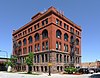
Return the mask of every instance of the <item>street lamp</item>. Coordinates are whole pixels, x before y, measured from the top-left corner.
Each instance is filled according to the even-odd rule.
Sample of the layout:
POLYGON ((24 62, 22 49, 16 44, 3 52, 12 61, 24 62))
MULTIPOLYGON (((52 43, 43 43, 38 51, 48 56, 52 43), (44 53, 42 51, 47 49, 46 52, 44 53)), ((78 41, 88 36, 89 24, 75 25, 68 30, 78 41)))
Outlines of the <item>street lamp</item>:
POLYGON ((5 52, 6 54, 6 58, 8 58, 8 52, 6 51, 0 50, 0 52, 5 52))
POLYGON ((51 76, 51 72, 50 63, 50 50, 49 53, 49 65, 48 63, 49 69, 49 76, 51 76))
POLYGON ((48 36, 49 46, 49 64, 48 62, 49 70, 49 75, 47 76, 51 76, 51 66, 52 66, 50 53, 50 38, 48 36))

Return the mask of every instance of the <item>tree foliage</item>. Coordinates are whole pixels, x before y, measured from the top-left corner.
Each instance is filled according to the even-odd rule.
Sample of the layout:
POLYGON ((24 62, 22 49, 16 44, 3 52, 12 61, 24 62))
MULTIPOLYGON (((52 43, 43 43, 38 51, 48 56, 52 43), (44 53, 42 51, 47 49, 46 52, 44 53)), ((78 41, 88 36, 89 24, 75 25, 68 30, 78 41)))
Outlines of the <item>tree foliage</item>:
POLYGON ((72 73, 77 71, 77 69, 73 67, 69 67, 67 68, 66 68, 63 70, 69 74, 73 74, 72 73))
POLYGON ((10 55, 12 56, 8 59, 7 58, 7 62, 4 63, 8 66, 12 66, 11 67, 15 66, 17 58, 17 56, 10 55))
POLYGON ((30 52, 26 60, 26 64, 29 66, 33 65, 33 54, 34 53, 30 52))
POLYGON ((32 71, 33 59, 34 56, 32 52, 31 51, 28 55, 27 60, 26 58, 26 63, 28 66, 28 73, 32 73, 32 71))

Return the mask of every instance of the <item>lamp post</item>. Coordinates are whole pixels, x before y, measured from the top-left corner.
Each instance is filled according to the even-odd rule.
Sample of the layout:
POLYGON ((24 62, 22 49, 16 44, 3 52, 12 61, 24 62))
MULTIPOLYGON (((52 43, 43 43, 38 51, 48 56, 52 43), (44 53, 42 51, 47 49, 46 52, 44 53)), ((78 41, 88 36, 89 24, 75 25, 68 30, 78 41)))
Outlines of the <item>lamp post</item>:
POLYGON ((51 72, 50 63, 50 50, 49 53, 49 65, 48 63, 49 69, 49 76, 51 76, 51 72))
POLYGON ((6 57, 8 60, 8 52, 6 51, 0 50, 0 52, 5 52, 6 53, 6 57))
POLYGON ((52 65, 51 61, 50 50, 50 38, 48 36, 49 46, 49 64, 48 62, 49 70, 49 75, 47 76, 51 76, 51 65, 52 65))

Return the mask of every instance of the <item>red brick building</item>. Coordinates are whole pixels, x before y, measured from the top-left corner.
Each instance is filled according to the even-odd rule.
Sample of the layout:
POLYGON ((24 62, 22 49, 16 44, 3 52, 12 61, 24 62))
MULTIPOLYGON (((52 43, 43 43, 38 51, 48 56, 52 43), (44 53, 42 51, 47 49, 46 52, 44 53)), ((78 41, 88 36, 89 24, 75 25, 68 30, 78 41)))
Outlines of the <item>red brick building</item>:
POLYGON ((0 71, 6 71, 7 69, 5 63, 5 61, 6 63, 8 58, 1 58, 0 56, 0 71))
POLYGON ((50 7, 47 11, 38 13, 34 16, 33 16, 31 21, 17 30, 14 30, 13 33, 13 55, 18 55, 19 57, 17 61, 17 62, 21 63, 16 66, 16 69, 20 71, 24 71, 27 70, 27 67, 25 63, 25 60, 29 52, 33 52, 34 54, 34 60, 33 62, 34 64, 32 68, 32 71, 44 72, 48 72, 48 66, 49 60, 52 64, 51 68, 51 72, 56 72, 63 71, 65 67, 69 66, 73 59, 74 61, 74 65, 82 63, 81 62, 81 27, 77 25, 67 18, 60 12, 57 11, 54 7, 50 7), (73 57, 72 58, 71 53, 73 50, 74 54, 75 57, 73 57), (76 46, 72 47, 73 46, 72 42, 76 43, 74 45, 76 46), (49 58, 49 53, 50 55, 50 61, 49 58), (19 45, 16 45, 17 44, 19 45))
POLYGON ((100 61, 96 60, 95 62, 87 62, 81 63, 81 67, 86 68, 100 68, 100 61))

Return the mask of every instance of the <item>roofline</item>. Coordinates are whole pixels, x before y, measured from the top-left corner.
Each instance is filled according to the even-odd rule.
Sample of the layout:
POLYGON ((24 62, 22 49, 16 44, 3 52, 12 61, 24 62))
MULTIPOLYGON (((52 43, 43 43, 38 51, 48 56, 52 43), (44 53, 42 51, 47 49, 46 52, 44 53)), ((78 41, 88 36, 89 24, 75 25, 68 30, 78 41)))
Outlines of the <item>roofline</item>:
POLYGON ((7 59, 9 58, 0 57, 0 59, 7 59))
POLYGON ((43 13, 40 12, 33 16, 34 17, 30 18, 35 20, 32 20, 17 30, 13 31, 13 34, 11 35, 14 35, 24 29, 28 26, 30 26, 30 25, 35 23, 35 22, 39 20, 45 16, 51 13, 52 14, 54 14, 62 19, 66 21, 72 25, 77 28, 81 31, 82 31, 80 26, 79 26, 67 18, 62 14, 56 10, 57 9, 51 6, 48 10, 43 13), (38 18, 34 19, 37 15, 38 16, 39 14, 39 17, 38 18))

